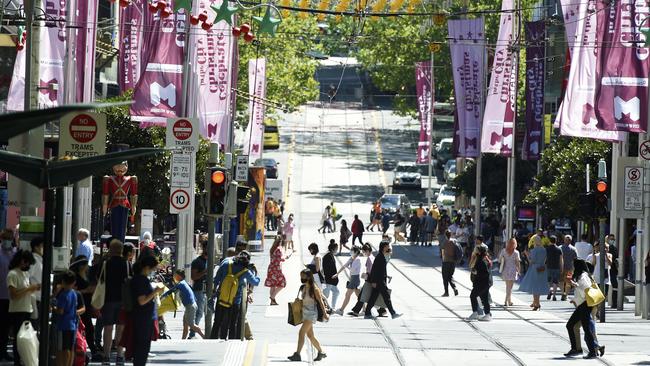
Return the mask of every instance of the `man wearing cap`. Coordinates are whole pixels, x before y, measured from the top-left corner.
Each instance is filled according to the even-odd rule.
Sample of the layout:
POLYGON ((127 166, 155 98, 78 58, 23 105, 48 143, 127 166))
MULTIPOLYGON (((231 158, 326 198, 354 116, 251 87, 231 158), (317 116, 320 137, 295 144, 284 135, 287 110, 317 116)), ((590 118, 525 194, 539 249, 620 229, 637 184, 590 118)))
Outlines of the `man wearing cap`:
POLYGON ((124 242, 127 229, 127 222, 130 216, 132 221, 136 215, 137 199, 137 177, 133 176, 126 176, 128 169, 128 165, 126 161, 113 166, 114 175, 110 176, 104 176, 102 188, 102 212, 104 216, 110 211, 110 218, 111 234, 117 239, 124 242))

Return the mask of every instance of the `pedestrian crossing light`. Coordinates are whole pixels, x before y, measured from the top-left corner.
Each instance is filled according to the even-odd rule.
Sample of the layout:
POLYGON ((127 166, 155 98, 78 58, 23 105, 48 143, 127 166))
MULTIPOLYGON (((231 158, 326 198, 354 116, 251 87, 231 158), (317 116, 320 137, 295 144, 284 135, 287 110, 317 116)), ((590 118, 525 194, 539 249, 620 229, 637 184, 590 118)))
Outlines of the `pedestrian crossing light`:
POLYGON ((601 160, 598 165, 598 179, 595 185, 595 200, 594 204, 595 208, 595 217, 602 218, 608 216, 608 183, 606 169, 606 164, 604 160, 601 160))
POLYGON ((209 187, 208 196, 207 215, 224 215, 226 193, 226 187, 228 182, 227 171, 224 167, 212 167, 207 170, 206 178, 207 182, 206 186, 209 187))

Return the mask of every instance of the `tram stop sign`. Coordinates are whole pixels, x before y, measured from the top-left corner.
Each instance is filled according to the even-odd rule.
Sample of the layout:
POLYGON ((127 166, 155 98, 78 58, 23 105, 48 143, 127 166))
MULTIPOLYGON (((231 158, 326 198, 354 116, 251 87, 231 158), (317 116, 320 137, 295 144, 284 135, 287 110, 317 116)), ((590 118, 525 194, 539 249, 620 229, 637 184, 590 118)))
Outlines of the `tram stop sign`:
POLYGON ((106 138, 106 115, 97 113, 75 113, 66 115, 61 119, 60 130, 59 153, 60 157, 68 156, 81 158, 105 154, 106 138))

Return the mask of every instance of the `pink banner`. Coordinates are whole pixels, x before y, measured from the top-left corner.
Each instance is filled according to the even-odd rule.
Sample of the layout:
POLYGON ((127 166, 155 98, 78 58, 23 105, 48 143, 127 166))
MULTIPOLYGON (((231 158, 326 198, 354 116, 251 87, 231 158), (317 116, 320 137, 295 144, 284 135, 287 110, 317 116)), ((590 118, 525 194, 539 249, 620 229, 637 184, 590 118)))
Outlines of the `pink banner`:
POLYGON ((642 133, 647 130, 648 104, 648 73, 650 69, 648 62, 650 54, 649 49, 638 43, 647 40, 644 31, 650 30, 650 24, 647 20, 650 15, 650 9, 647 1, 627 0, 622 0, 609 3, 597 2, 598 29, 597 33, 602 36, 598 43, 600 48, 597 65, 595 108, 595 112, 599 128, 604 130, 642 133))
POLYGON ((263 146, 264 118, 265 112, 265 107, 262 100, 266 98, 266 58, 254 59, 249 60, 248 70, 250 99, 249 102, 249 121, 246 132, 243 151, 248 152, 250 161, 252 162, 261 157, 263 146))
POLYGON ((477 157, 479 153, 479 143, 481 120, 481 112, 484 84, 485 45, 484 24, 483 18, 475 19, 449 20, 448 25, 455 98, 457 122, 454 131, 454 137, 455 157, 477 157))
MULTIPOLYGON (((568 55, 567 56, 567 64, 569 66, 575 44, 579 44, 579 41, 576 37, 576 28, 578 17, 580 4, 580 0, 561 0, 562 13, 564 18, 565 31, 567 42, 568 55)), ((561 112, 561 108, 558 109, 553 125, 553 128, 560 129, 561 112)), ((565 79, 563 83, 563 90, 566 90, 566 82, 568 71, 565 75, 565 79)), ((566 69, 570 68, 568 66, 564 68, 566 69)))
POLYGON ((517 54, 513 52, 513 29, 514 23, 513 0, 502 0, 502 12, 500 16, 500 26, 487 96, 481 136, 481 152, 507 155, 511 155, 513 146, 513 130, 515 115, 517 77, 516 73, 518 60, 517 54))
POLYGON ((610 141, 621 140, 621 135, 614 131, 605 131, 598 129, 594 106, 596 83, 596 34, 596 0, 579 1, 579 9, 576 18, 576 29, 575 38, 580 43, 574 44, 566 92, 558 113, 560 124, 560 133, 565 136, 582 137, 610 141))
MULTIPOLYGON (((196 117, 200 120, 201 135, 212 142, 218 143, 224 148, 228 143, 228 131, 232 122, 231 116, 232 112, 233 100, 236 94, 232 89, 236 80, 232 78, 236 73, 236 38, 231 36, 231 27, 224 21, 215 24, 210 30, 206 31, 199 26, 192 26, 192 35, 189 53, 190 57, 190 75, 189 98, 191 104, 188 109, 191 117, 196 117)), ((210 5, 218 6, 222 3, 218 0, 200 0, 194 2, 194 13, 199 14, 205 10, 210 14, 215 14, 209 10, 210 5)))
MULTIPOLYGON (((64 103, 64 64, 66 48, 66 0, 52 1, 43 0, 36 6, 44 11, 46 20, 42 22, 40 29, 36 23, 34 29, 39 29, 40 46, 39 51, 39 84, 38 104, 39 108, 53 107, 64 103)), ((18 52, 11 84, 7 109, 11 111, 24 111, 24 101, 25 49, 18 52)))
POLYGON ((76 24, 80 27, 76 33, 76 66, 76 102, 90 102, 94 100, 95 80, 95 59, 98 1, 100 0, 86 0, 77 2, 76 24))
MULTIPOLYGON (((152 14, 148 12, 147 17, 153 16, 151 26, 146 26, 147 22, 145 18, 145 28, 151 30, 150 36, 145 38, 143 57, 145 66, 140 78, 137 83, 133 97, 135 102, 130 109, 132 120, 141 122, 141 127, 147 127, 153 125, 165 126, 167 118, 181 117, 183 98, 183 82, 182 78, 185 40, 186 40, 185 27, 186 15, 182 9, 165 19, 159 17, 159 12, 152 14)), ((173 8, 174 4, 171 0, 168 5, 173 8)))
POLYGON ((420 124, 420 134, 417 152, 416 162, 422 164, 429 164, 429 153, 432 129, 433 87, 433 74, 430 61, 415 62, 416 80, 416 90, 418 113, 420 124))
POLYGON ((144 25, 145 17, 150 18, 153 16, 147 8, 145 0, 132 0, 130 5, 121 9, 119 37, 120 41, 118 67, 118 82, 121 92, 134 88, 139 80, 142 70, 142 63, 144 36, 144 25))

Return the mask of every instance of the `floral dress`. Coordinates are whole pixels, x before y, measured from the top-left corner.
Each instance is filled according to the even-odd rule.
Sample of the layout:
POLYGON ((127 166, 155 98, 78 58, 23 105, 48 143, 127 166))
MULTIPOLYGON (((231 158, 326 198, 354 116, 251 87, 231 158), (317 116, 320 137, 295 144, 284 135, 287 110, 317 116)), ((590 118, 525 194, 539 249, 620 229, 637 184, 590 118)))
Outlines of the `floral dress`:
POLYGON ((282 262, 284 261, 283 256, 282 249, 278 246, 272 254, 271 256, 271 260, 268 267, 267 276, 265 283, 265 287, 278 287, 282 288, 286 287, 286 280, 284 275, 282 271, 282 262))
POLYGON ((515 249, 512 254, 508 255, 504 248, 500 255, 502 262, 503 260, 503 265, 502 276, 503 280, 516 281, 518 277, 517 264, 520 260, 520 256, 519 252, 515 249))

